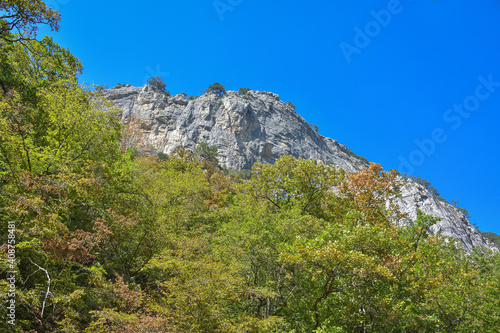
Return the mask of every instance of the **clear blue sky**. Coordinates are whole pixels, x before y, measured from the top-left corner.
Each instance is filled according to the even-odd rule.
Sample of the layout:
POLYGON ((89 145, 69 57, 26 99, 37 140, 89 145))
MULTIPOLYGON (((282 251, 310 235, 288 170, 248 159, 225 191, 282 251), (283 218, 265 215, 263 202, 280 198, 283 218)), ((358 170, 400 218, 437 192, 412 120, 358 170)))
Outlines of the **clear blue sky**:
POLYGON ((381 164, 386 169, 395 168, 427 179, 449 200, 460 200, 460 206, 469 209, 472 220, 483 231, 500 232, 500 179, 499 175, 500 121, 500 0, 469 1, 461 0, 322 1, 204 0, 145 0, 141 1, 49 0, 49 4, 60 10, 62 20, 60 32, 54 35, 55 40, 79 57, 85 68, 80 81, 112 86, 119 82, 140 86, 151 76, 162 76, 172 93, 198 94, 212 83, 219 82, 234 90, 244 87, 278 93, 284 101, 292 101, 306 120, 319 126, 320 133, 345 144, 356 153, 381 164))

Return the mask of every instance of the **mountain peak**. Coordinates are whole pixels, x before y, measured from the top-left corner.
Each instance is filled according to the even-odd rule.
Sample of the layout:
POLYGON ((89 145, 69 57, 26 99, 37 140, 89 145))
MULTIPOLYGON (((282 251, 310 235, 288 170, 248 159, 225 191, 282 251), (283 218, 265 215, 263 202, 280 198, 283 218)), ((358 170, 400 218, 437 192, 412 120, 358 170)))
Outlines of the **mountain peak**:
POLYGON ((125 85, 103 91, 104 96, 122 110, 121 117, 125 121, 132 116, 141 119, 143 128, 148 134, 149 139, 158 152, 169 153, 179 146, 193 149, 201 141, 217 146, 221 163, 232 169, 250 169, 256 161, 274 163, 280 156, 289 155, 310 159, 314 158, 330 164, 335 164, 351 172, 357 171, 368 165, 365 161, 359 158, 343 145, 316 132, 307 121, 295 112, 293 104, 280 101, 279 95, 271 92, 249 90, 242 94, 236 91, 228 90, 221 97, 212 92, 196 97, 179 94, 173 96, 153 90, 150 86, 136 87, 125 85))

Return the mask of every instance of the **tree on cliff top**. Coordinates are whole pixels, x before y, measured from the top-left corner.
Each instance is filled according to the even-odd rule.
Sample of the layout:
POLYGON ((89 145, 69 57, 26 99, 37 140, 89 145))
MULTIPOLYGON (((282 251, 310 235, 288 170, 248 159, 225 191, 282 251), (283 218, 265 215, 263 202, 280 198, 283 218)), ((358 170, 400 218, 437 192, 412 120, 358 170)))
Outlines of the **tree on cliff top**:
POLYGON ((166 90, 166 85, 161 77, 155 76, 148 80, 147 81, 148 85, 150 85, 152 89, 157 91, 165 93, 169 96, 170 96, 170 92, 166 90))
POLYGON ((225 93, 225 88, 222 84, 218 83, 215 83, 211 85, 207 88, 207 93, 214 92, 216 95, 221 96, 225 93))

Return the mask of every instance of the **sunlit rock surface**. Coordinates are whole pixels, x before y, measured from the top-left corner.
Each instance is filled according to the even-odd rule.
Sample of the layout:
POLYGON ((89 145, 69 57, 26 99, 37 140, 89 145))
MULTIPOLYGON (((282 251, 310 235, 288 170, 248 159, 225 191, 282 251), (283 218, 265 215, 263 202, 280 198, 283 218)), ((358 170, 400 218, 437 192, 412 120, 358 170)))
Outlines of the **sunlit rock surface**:
MULTIPOLYGON (((140 120, 141 125, 154 149, 158 152, 170 153, 180 146, 193 150, 198 143, 205 142, 218 147, 220 163, 231 169, 250 169, 256 161, 273 163, 282 155, 321 160, 326 163, 338 165, 350 172, 355 172, 367 166, 366 162, 358 158, 343 145, 314 131, 308 123, 289 105, 279 100, 279 95, 267 92, 249 91, 245 96, 233 91, 228 91, 221 97, 212 93, 189 99, 185 94, 170 96, 153 90, 150 86, 136 87, 128 85, 121 85, 103 92, 105 97, 121 110, 120 116, 124 122, 133 117, 140 120)), ((437 200, 421 185, 406 178, 402 191, 402 197, 399 201, 402 211, 408 214, 409 219, 400 223, 411 224, 416 218, 416 210, 420 209, 427 214, 440 217, 443 219, 432 227, 431 231, 459 240, 465 250, 469 253, 474 247, 481 246, 493 248, 458 210, 447 203, 437 200)))

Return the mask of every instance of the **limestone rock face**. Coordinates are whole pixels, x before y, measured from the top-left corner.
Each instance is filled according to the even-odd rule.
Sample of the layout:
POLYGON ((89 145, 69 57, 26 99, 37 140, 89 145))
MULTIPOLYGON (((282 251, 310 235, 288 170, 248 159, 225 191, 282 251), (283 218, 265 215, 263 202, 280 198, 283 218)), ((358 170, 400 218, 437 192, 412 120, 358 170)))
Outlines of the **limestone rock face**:
MULTIPOLYGON (((366 162, 358 158, 349 150, 335 140, 320 135, 289 105, 280 101, 278 95, 267 92, 250 91, 243 96, 234 91, 228 91, 222 96, 217 96, 213 93, 205 94, 194 99, 182 94, 171 96, 155 91, 148 86, 138 87, 127 85, 120 85, 103 92, 104 97, 121 110, 120 116, 124 122, 131 117, 138 119, 150 142, 157 152, 170 153, 180 146, 193 150, 198 143, 205 142, 218 147, 220 163, 231 169, 250 169, 256 161, 273 163, 282 155, 321 160, 326 163, 338 165, 349 172, 356 172, 367 166, 366 162)), ((441 217, 441 221, 432 227, 432 233, 442 232, 442 235, 459 239, 465 250, 469 252, 476 246, 484 246, 493 248, 458 210, 447 203, 436 200, 424 187, 406 178, 402 192, 403 196, 399 202, 402 210, 408 214, 410 220, 401 223, 411 224, 416 218, 417 208, 430 215, 441 217)))
POLYGON ((120 115, 125 122, 131 115, 140 119, 144 129, 148 131, 150 142, 162 152, 169 153, 179 146, 193 149, 201 141, 218 147, 220 163, 232 169, 250 169, 256 161, 272 163, 282 155, 288 155, 310 159, 314 158, 338 165, 351 172, 358 170, 366 166, 366 163, 350 155, 348 150, 336 141, 316 133, 307 122, 288 105, 280 101, 278 95, 266 92, 249 91, 244 97, 237 92, 229 91, 219 98, 214 94, 206 94, 190 101, 185 94, 170 96, 154 91, 147 84, 141 88, 120 86, 104 91, 104 96, 124 112, 120 115))
POLYGON ((448 203, 440 200, 435 197, 421 185, 410 179, 404 179, 401 191, 402 196, 398 202, 402 212, 406 213, 409 218, 405 221, 401 221, 401 224, 407 224, 412 225, 417 217, 417 208, 429 215, 440 217, 441 221, 432 226, 430 231, 434 234, 440 233, 444 236, 458 239, 466 252, 471 252, 474 247, 481 246, 499 251, 494 245, 485 240, 479 232, 475 229, 464 215, 457 209, 448 203))

